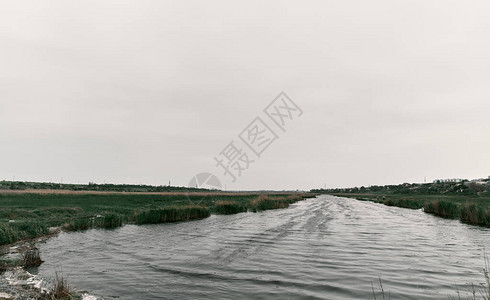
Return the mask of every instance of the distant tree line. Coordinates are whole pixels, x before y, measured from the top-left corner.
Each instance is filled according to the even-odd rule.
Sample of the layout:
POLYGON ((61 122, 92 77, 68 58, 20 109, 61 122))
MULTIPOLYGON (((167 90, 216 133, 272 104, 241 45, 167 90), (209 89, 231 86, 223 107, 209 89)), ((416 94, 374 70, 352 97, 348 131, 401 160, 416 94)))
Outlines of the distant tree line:
POLYGON ((175 186, 164 186, 162 185, 158 186, 146 185, 124 184, 99 184, 91 182, 87 184, 66 184, 58 183, 36 182, 6 181, 0 181, 0 190, 18 190, 41 189, 63 190, 80 191, 103 191, 126 192, 179 192, 212 191, 212 190, 200 188, 183 187, 175 186))
POLYGON ((391 185, 379 186, 377 185, 365 187, 363 186, 359 187, 345 188, 321 189, 312 189, 311 192, 316 193, 380 193, 422 195, 442 195, 446 194, 451 195, 490 195, 490 183, 489 179, 484 179, 478 182, 466 180, 463 180, 459 182, 447 182, 437 181, 433 183, 426 183, 422 184, 416 183, 405 183, 397 185, 391 185))

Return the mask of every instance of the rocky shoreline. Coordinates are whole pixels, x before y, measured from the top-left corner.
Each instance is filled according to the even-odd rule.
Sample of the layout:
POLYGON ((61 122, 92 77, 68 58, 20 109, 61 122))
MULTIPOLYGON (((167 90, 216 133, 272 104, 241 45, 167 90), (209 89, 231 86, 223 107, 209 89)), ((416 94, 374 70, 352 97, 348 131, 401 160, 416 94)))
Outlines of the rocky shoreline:
POLYGON ((45 240, 59 233, 61 228, 52 228, 49 235, 43 237, 32 241, 23 241, 4 246, 0 250, 0 300, 6 299, 11 300, 18 299, 27 300, 44 299, 48 300, 59 299, 70 299, 97 300, 98 298, 85 292, 69 290, 67 286, 64 295, 69 297, 60 297, 55 290, 59 287, 59 279, 63 284, 67 281, 62 277, 53 279, 34 274, 35 268, 26 267, 23 259, 29 251, 37 250, 35 243, 45 240))

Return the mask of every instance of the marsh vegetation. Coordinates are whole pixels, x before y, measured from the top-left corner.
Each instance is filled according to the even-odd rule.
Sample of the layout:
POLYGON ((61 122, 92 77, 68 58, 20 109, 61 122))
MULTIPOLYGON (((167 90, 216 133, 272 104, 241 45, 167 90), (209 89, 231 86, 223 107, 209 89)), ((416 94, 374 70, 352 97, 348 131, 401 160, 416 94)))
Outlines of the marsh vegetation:
POLYGON ((211 213, 224 214, 232 214, 249 211, 258 211, 288 207, 289 204, 315 195, 310 193, 274 193, 270 194, 246 193, 166 193, 159 194, 145 193, 85 193, 71 192, 60 192, 36 193, 30 192, 0 193, 0 245, 10 244, 22 240, 28 240, 47 235, 55 228, 61 228, 67 231, 77 231, 98 228, 110 229, 119 227, 125 224, 150 224, 176 222, 202 219, 209 217, 211 213))

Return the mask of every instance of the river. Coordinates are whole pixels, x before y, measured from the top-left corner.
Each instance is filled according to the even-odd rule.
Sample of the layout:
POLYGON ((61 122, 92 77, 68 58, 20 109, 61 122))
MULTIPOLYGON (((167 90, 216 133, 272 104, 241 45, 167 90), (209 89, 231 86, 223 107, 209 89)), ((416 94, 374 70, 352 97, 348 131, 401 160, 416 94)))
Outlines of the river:
POLYGON ((61 271, 75 287, 105 299, 271 299, 295 299, 299 298, 318 299, 373 299, 373 286, 378 299, 382 299, 379 282, 380 278, 387 298, 389 293, 392 299, 444 299, 469 290, 468 284, 483 282, 484 248, 490 251, 490 230, 432 216, 423 212, 333 196, 320 196, 291 205, 288 209, 230 215, 214 215, 204 220, 179 223, 141 226, 129 225, 113 230, 90 230, 85 232, 63 233, 38 245, 44 262, 38 270, 41 275, 52 278, 56 271, 61 271))

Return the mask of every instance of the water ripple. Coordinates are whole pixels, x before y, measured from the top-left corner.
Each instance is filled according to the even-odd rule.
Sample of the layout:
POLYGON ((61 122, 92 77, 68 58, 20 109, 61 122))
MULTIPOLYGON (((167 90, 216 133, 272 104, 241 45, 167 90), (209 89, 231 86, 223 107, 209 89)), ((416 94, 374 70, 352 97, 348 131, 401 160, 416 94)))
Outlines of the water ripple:
POLYGON ((372 285, 379 291, 378 278, 382 279, 384 289, 393 299, 447 299, 449 295, 456 295, 456 290, 465 290, 465 283, 482 282, 483 248, 490 249, 490 230, 462 224, 457 221, 440 219, 417 210, 410 210, 330 196, 323 196, 294 204, 288 209, 223 216, 212 216, 208 219, 185 223, 139 226, 130 225, 114 230, 93 230, 75 233, 64 233, 39 245, 45 262, 38 271, 46 277, 61 269, 77 287, 107 299, 115 297, 122 299, 193 299, 197 298, 244 299, 372 299, 372 285))

